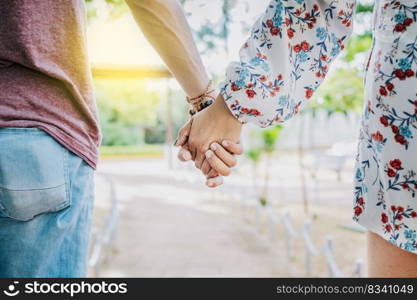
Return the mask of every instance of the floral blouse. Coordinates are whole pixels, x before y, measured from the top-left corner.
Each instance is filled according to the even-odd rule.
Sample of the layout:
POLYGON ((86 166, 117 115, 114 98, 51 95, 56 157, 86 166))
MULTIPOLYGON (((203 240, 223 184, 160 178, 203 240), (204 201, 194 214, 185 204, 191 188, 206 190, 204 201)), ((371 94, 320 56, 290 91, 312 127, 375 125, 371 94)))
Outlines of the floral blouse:
MULTIPOLYGON (((417 253, 417 136, 417 87, 417 0, 393 1, 376 0, 374 11, 374 42, 365 73, 365 106, 359 138, 355 175, 353 215, 354 220, 402 249, 417 253)), ((232 113, 243 123, 251 122, 265 128, 292 118, 310 98, 320 85, 337 55, 342 51, 351 32, 355 5, 355 0, 271 0, 265 13, 256 21, 249 38, 240 50, 240 61, 229 65, 225 81, 221 85, 221 92, 232 113)))

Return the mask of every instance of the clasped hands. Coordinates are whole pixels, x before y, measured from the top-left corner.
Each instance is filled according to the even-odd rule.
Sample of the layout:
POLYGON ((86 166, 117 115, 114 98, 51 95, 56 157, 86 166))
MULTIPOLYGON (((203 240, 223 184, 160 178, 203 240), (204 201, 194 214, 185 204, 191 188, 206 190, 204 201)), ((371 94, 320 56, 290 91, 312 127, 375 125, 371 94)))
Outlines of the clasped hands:
POLYGON ((226 106, 222 96, 220 94, 213 104, 198 113, 189 120, 179 132, 176 145, 181 147, 178 156, 179 160, 184 161, 194 160, 196 166, 206 177, 206 184, 210 187, 215 187, 223 183, 222 176, 227 176, 231 174, 231 169, 236 165, 237 161, 235 155, 241 155, 243 151, 240 140, 242 125, 232 114, 226 106))

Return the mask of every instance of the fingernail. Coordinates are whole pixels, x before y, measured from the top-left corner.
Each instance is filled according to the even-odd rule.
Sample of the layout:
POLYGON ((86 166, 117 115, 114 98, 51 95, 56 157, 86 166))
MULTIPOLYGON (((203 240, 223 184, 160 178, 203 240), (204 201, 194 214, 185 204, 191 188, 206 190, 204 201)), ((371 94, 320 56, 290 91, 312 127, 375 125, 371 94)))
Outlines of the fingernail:
POLYGON ((206 158, 208 159, 212 158, 213 154, 213 152, 209 150, 205 153, 206 158))
POLYGON ((210 187, 213 187, 214 185, 214 183, 213 182, 209 182, 206 184, 210 187))
POLYGON ((184 160, 188 160, 191 159, 190 153, 186 152, 184 152, 182 156, 183 156, 184 160))
POLYGON ((228 147, 229 146, 229 142, 227 141, 223 141, 222 144, 224 147, 228 147))
POLYGON ((214 151, 218 150, 217 149, 217 145, 218 144, 214 143, 210 145, 210 149, 214 151))

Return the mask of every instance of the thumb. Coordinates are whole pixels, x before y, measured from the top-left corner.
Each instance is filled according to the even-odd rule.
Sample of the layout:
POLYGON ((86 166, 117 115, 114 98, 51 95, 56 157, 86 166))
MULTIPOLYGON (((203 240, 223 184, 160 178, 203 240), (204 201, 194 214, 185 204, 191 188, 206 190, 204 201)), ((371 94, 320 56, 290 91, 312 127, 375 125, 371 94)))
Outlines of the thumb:
POLYGON ((174 145, 177 146, 183 146, 186 142, 190 133, 192 124, 192 119, 190 119, 179 131, 177 139, 174 145))
POLYGON ((218 177, 208 178, 206 181, 206 185, 211 188, 214 188, 223 184, 223 180, 222 176, 216 176, 218 177))
POLYGON ((183 162, 184 162, 188 161, 192 159, 192 156, 189 150, 188 149, 187 145, 181 147, 178 153, 178 159, 183 162))

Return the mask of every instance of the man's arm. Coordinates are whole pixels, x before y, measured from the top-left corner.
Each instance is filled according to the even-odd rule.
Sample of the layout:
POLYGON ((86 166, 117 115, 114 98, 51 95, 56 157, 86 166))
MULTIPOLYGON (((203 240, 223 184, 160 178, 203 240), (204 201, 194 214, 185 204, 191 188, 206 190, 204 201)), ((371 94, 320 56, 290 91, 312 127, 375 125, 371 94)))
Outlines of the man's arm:
POLYGON ((181 5, 175 0, 125 0, 146 37, 159 54, 178 81, 184 90, 188 97, 195 97, 204 93, 209 82, 209 78, 206 71, 194 42, 191 31, 186 19, 181 5))
MULTIPOLYGON (((205 93, 209 82, 209 78, 201 59, 193 39, 191 31, 186 19, 183 9, 177 0, 125 0, 134 15, 136 21, 149 41, 159 54, 184 90, 188 97, 192 98, 197 97, 205 93)), ((183 147, 179 154, 180 160, 189 160, 193 158, 188 149, 187 141, 191 128, 191 122, 188 122, 182 131, 181 140, 176 144, 183 147)), ((227 151, 219 152, 225 149, 234 154, 241 154, 240 146, 230 142, 229 146, 225 147, 219 146, 219 150, 213 155, 213 159, 219 159, 218 162, 231 160, 226 154, 227 151)), ((210 171, 211 176, 207 184, 213 187, 222 183, 221 177, 217 177, 217 173, 216 168, 220 163, 210 171)))

